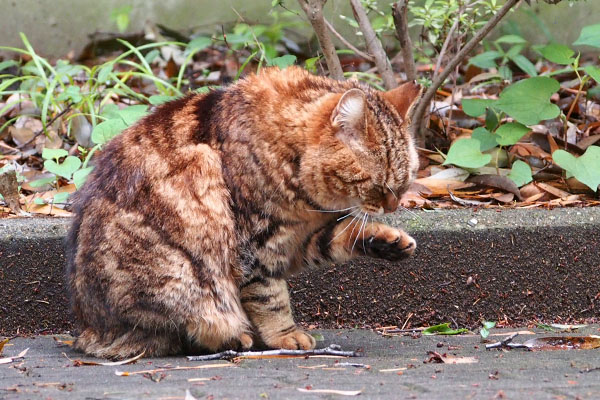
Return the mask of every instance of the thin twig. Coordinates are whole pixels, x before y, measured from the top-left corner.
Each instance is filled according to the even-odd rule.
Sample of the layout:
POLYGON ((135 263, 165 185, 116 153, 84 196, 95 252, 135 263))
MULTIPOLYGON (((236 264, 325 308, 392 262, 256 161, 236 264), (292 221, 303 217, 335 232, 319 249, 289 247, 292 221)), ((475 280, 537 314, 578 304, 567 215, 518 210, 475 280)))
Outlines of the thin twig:
POLYGON ((324 19, 325 24, 331 33, 347 47, 359 56, 371 62, 375 61, 374 57, 360 50, 353 45, 347 40, 338 32, 335 29, 332 24, 327 21, 327 19, 324 19))
POLYGON ((398 85, 394 76, 389 58, 388 58, 381 42, 377 37, 374 31, 364 8, 359 0, 350 0, 350 3, 353 10, 354 16, 364 36, 367 49, 373 56, 378 70, 383 80, 384 85, 386 89, 395 89, 398 85))
POLYGON ((420 136, 424 116, 437 90, 444 82, 449 75, 481 41, 504 17, 511 9, 521 1, 519 0, 507 0, 503 7, 483 26, 449 62, 425 93, 416 108, 412 116, 413 126, 412 124, 413 135, 416 137, 420 136))
POLYGON ((307 16, 315 32, 326 61, 330 75, 333 79, 342 80, 344 79, 343 72, 339 58, 336 52, 335 47, 327 31, 326 25, 324 21, 323 10, 326 0, 298 0, 301 7, 307 16))
POLYGON ((523 348, 530 349, 530 347, 524 344, 517 343, 513 343, 512 341, 517 335, 518 337, 518 333, 515 333, 511 335, 502 340, 501 341, 486 345, 486 349, 504 348, 508 348, 512 349, 517 348, 523 348))
POLYGON ((321 349, 307 350, 288 350, 284 349, 261 351, 250 351, 240 352, 232 350, 229 350, 214 354, 197 356, 187 356, 188 360, 193 361, 229 360, 236 358, 243 357, 279 356, 290 356, 305 357, 319 355, 327 355, 347 357, 361 357, 360 353, 353 351, 342 351, 340 346, 332 343, 329 347, 321 349))
POLYGON ((404 70, 408 81, 413 81, 417 79, 416 69, 414 59, 412 42, 408 32, 407 15, 408 0, 401 0, 393 4, 393 16, 397 38, 399 41, 403 58, 404 70))

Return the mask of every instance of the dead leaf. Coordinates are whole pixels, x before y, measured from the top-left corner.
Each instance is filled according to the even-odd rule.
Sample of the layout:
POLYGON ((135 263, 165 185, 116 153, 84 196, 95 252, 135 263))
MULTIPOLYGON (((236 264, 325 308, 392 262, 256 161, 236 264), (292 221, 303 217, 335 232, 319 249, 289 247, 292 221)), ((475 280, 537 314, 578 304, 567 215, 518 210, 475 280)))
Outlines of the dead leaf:
POLYGON ((589 349, 595 349, 600 348, 600 336, 591 335, 589 336, 572 336, 546 337, 530 339, 523 343, 526 346, 530 349, 536 351, 560 350, 589 349))
POLYGON ((131 358, 119 361, 113 362, 100 362, 88 361, 76 359, 75 360, 68 357, 66 353, 62 353, 65 358, 72 362, 74 366, 80 366, 84 365, 95 366, 118 366, 133 363, 142 358, 146 351, 143 352, 136 356, 131 358))
POLYGON ((5 344, 9 342, 10 338, 6 338, 1 341, 0 342, 0 355, 2 354, 3 348, 5 344))
POLYGON ((25 128, 17 128, 13 126, 9 126, 8 130, 14 143, 19 147, 23 146, 26 143, 30 142, 34 138, 35 134, 31 129, 25 128))
POLYGON ((596 142, 600 141, 600 133, 599 135, 595 135, 589 136, 581 140, 577 143, 577 146, 585 150, 586 149, 590 146, 595 144, 596 142))
POLYGON ((542 182, 535 182, 535 185, 554 196, 558 198, 565 198, 567 197, 571 194, 567 192, 557 188, 549 184, 542 182))
POLYGON ((153 373, 169 371, 185 370, 204 369, 218 368, 229 367, 233 367, 236 365, 232 363, 222 363, 218 364, 207 364, 198 366, 184 367, 162 368, 150 370, 136 371, 131 372, 123 371, 115 371, 116 376, 129 376, 142 374, 149 373, 153 373))
POLYGON ((27 214, 21 209, 19 199, 19 192, 18 187, 19 185, 17 180, 16 171, 8 171, 0 175, 0 194, 3 196, 4 200, 9 207, 15 215, 20 215, 27 214))
POLYGON ((493 202, 489 201, 485 202, 476 200, 469 200, 460 198, 453 193, 450 189, 448 189, 448 193, 453 201, 464 206, 483 206, 491 204, 493 202))
POLYGON ((506 203, 510 203, 514 200, 514 196, 515 197, 513 193, 494 193, 490 196, 499 202, 506 203))
POLYGON ((16 356, 10 357, 0 358, 0 364, 6 364, 11 363, 17 360, 24 358, 29 349, 30 348, 26 348, 26 349, 22 351, 16 356))
POLYGON ((446 179, 437 179, 429 177, 415 180, 415 182, 424 186, 428 188, 431 192, 431 196, 439 196, 448 195, 448 189, 453 190, 461 189, 471 187, 475 185, 467 183, 458 180, 446 179))
POLYGON ((479 185, 486 186, 503 190, 507 192, 512 193, 520 200, 522 200, 521 194, 519 189, 511 179, 505 176, 487 174, 477 175, 468 178, 466 182, 473 183, 479 185))
POLYGON ((324 389, 315 389, 297 388, 297 390, 304 393, 327 394, 334 394, 346 396, 356 396, 362 393, 363 390, 351 391, 346 390, 324 389))

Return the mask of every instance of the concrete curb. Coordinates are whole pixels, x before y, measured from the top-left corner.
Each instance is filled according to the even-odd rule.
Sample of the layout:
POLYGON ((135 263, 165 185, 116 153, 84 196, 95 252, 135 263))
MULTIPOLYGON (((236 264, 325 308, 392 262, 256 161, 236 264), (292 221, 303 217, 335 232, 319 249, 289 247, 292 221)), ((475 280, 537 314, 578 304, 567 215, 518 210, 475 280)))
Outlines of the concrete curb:
MULTIPOLYGON (((526 323, 532 320, 549 321, 571 321, 594 320, 600 316, 600 208, 531 210, 516 209, 498 210, 458 210, 403 212, 383 219, 392 225, 403 227, 417 239, 418 247, 415 258, 397 263, 362 258, 347 264, 319 270, 305 271, 290 281, 292 300, 298 321, 323 328, 386 325, 401 325, 408 320, 412 325, 431 324, 443 321, 455 321, 458 325, 470 327, 477 325, 481 319, 526 323)), ((62 243, 70 219, 48 218, 22 219, 0 219, 0 281, 2 285, 0 305, 0 335, 67 331, 73 328, 63 283, 64 256, 62 243)))

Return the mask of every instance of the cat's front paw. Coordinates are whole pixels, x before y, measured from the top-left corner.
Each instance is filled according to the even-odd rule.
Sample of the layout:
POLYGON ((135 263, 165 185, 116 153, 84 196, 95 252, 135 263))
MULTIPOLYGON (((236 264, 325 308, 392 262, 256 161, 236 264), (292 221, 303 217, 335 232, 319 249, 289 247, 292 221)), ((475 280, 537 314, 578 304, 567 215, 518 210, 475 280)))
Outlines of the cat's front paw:
POLYGON ((309 334, 304 331, 299 329, 296 329, 291 332, 284 335, 275 337, 265 342, 269 347, 274 348, 296 350, 307 350, 314 349, 316 345, 316 340, 309 334))
POLYGON ((378 230, 364 240, 364 250, 366 254, 372 257, 395 261, 408 257, 413 254, 416 248, 416 241, 406 233, 401 230, 385 226, 378 230))

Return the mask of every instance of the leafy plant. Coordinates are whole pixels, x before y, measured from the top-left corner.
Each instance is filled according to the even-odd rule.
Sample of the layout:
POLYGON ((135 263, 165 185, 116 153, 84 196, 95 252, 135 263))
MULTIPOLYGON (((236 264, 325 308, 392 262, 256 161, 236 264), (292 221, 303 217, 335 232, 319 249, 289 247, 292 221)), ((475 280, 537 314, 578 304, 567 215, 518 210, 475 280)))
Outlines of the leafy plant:
POLYGON ((488 321, 482 321, 482 326, 480 329, 480 335, 482 339, 486 339, 489 336, 490 330, 496 326, 496 322, 488 321))
POLYGON ((497 68, 499 77, 507 81, 512 81, 513 76, 512 71, 508 66, 508 62, 511 61, 527 74, 532 77, 538 76, 534 65, 521 53, 527 44, 527 41, 520 36, 513 34, 502 36, 492 42, 493 50, 489 50, 471 58, 468 63, 484 69, 497 68))
POLYGON ((129 25, 130 21, 130 15, 133 8, 129 5, 124 5, 119 7, 115 8, 111 11, 110 19, 117 25, 118 30, 122 33, 126 31, 129 25))
POLYGON ((468 332, 468 329, 463 328, 459 329, 454 329, 450 328, 450 323, 443 323, 437 325, 431 326, 423 330, 422 333, 424 335, 456 335, 462 333, 468 332))

